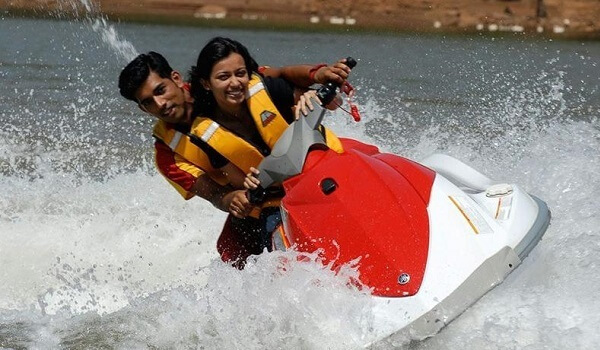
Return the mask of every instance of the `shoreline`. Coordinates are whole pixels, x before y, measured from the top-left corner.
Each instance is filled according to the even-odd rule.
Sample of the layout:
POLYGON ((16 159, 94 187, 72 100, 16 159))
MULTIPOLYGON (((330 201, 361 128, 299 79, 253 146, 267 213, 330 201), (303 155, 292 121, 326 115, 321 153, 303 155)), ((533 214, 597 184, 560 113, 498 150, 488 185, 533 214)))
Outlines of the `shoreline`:
POLYGON ((394 35, 398 34, 469 36, 509 37, 528 39, 600 41, 600 31, 576 31, 572 30, 556 33, 545 31, 541 33, 536 31, 532 28, 522 28, 518 31, 511 30, 514 26, 502 26, 490 31, 486 28, 466 27, 420 27, 413 25, 408 25, 401 27, 383 24, 371 24, 367 23, 352 25, 344 25, 325 23, 310 23, 295 19, 274 17, 268 20, 262 19, 246 19, 233 17, 227 18, 199 18, 191 14, 179 11, 100 11, 95 9, 82 11, 72 10, 49 9, 40 7, 31 6, 27 7, 0 7, 0 11, 3 17, 14 18, 39 18, 57 20, 78 20, 97 17, 104 18, 117 23, 136 23, 190 27, 241 29, 285 31, 354 34, 394 35))

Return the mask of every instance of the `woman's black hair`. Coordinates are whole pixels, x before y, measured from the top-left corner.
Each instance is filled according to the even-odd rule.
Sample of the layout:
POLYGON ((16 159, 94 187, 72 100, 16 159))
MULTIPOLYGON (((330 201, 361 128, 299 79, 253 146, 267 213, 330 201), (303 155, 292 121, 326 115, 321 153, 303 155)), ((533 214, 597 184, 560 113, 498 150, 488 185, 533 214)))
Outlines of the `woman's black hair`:
POLYGON ((244 60, 248 74, 258 71, 258 65, 255 60, 251 57, 246 47, 237 41, 228 38, 220 37, 215 37, 208 42, 201 51, 198 57, 196 65, 191 68, 190 73, 190 81, 191 85, 190 90, 191 95, 194 99, 194 115, 203 115, 212 116, 216 107, 216 103, 212 91, 204 89, 202 84, 202 80, 209 80, 213 68, 216 63, 227 57, 232 53, 236 53, 242 56, 244 60))

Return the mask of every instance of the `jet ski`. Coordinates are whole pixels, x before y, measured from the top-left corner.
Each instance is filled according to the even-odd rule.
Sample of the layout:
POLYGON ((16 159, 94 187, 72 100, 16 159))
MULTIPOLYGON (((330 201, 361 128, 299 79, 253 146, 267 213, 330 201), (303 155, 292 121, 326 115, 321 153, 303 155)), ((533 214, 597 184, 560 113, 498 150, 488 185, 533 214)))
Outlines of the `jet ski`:
MULTIPOLYGON (((495 181, 455 158, 441 154, 434 154, 419 162, 396 155, 381 152, 377 147, 349 139, 341 139, 345 152, 337 153, 327 148, 320 127, 327 110, 317 105, 309 115, 291 124, 278 141, 272 152, 259 166, 260 187, 249 192, 250 201, 259 203, 270 185, 283 186, 285 194, 280 205, 282 229, 274 231, 271 240, 273 249, 317 252, 325 264, 335 269, 350 263, 359 271, 360 284, 371 289, 374 305, 376 341, 398 337, 421 339, 432 336, 515 270, 542 237, 550 222, 550 211, 544 201, 528 193, 516 183, 495 181)), ((319 90, 318 94, 324 106, 335 96, 336 86, 330 83, 319 90)), ((349 57, 349 64, 356 63, 349 57)))

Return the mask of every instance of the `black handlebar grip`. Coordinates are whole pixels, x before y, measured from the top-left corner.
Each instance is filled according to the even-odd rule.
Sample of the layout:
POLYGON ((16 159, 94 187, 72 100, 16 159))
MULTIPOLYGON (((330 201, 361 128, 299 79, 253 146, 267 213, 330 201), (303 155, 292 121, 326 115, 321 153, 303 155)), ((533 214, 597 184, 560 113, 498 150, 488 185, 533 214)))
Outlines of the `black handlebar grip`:
POLYGON ((253 204, 258 204, 263 202, 265 198, 266 192, 264 188, 260 185, 258 185, 258 187, 254 189, 249 189, 247 192, 247 197, 250 203, 253 204))
POLYGON ((357 65, 357 61, 353 58, 351 57, 347 57, 346 59, 346 63, 345 63, 348 67, 352 69, 357 65))

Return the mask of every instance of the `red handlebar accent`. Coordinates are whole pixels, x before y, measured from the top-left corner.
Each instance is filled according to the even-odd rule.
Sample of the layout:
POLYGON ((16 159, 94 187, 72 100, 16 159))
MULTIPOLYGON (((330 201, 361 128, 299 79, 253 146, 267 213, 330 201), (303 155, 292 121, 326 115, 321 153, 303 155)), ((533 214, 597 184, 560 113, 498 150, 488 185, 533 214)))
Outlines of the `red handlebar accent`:
POLYGON ((351 105, 351 114, 354 120, 357 122, 361 120, 361 116, 356 105, 352 104, 351 105))

